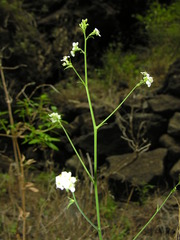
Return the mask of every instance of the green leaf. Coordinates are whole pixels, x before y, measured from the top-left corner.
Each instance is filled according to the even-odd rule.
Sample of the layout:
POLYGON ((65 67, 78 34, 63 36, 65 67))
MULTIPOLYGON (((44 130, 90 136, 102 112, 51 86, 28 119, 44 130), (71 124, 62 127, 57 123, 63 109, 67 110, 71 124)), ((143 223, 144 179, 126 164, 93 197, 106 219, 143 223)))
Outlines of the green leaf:
POLYGON ((35 144, 40 143, 40 140, 38 139, 34 139, 30 141, 29 140, 29 144, 35 144))
POLYGON ((74 205, 75 200, 74 202, 74 199, 68 197, 69 201, 69 203, 67 207, 67 210, 73 203, 74 205))
POLYGON ((52 113, 53 112, 57 112, 57 107, 55 106, 51 106, 52 113))
POLYGON ((46 143, 47 146, 56 151, 60 150, 59 149, 57 146, 52 143, 46 143))
POLYGON ((8 113, 8 111, 1 111, 0 114, 0 116, 5 115, 9 114, 8 113))
POLYGON ((58 142, 61 140, 57 138, 51 138, 50 136, 49 141, 53 141, 58 142))

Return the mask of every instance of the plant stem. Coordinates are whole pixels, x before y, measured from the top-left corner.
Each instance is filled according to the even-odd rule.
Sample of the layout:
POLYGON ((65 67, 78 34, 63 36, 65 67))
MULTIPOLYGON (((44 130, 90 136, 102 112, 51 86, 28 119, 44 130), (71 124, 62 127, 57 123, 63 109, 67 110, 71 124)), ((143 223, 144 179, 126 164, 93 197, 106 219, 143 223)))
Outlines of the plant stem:
POLYGON ((0 71, 3 87, 5 95, 5 99, 7 104, 9 117, 10 124, 12 128, 11 129, 12 140, 14 157, 15 157, 17 172, 18 176, 18 180, 19 188, 21 199, 21 203, 23 214, 22 218, 23 220, 23 230, 22 234, 23 240, 27 239, 26 238, 26 208, 25 189, 25 185, 24 170, 23 159, 20 150, 18 142, 17 137, 16 131, 13 129, 14 125, 14 121, 13 116, 11 105, 11 100, 7 89, 6 82, 2 65, 2 59, 0 59, 0 71))
POLYGON ((85 170, 91 181, 94 183, 94 180, 86 167, 83 161, 75 147, 69 135, 66 130, 62 124, 61 122, 61 126, 64 132, 72 147, 77 156, 85 170))
POLYGON ((78 77, 84 86, 85 86, 84 80, 83 80, 77 71, 72 64, 72 67, 75 73, 78 77))
POLYGON ((144 83, 141 82, 137 84, 136 85, 127 95, 117 107, 103 120, 97 127, 97 129, 98 129, 105 124, 110 117, 118 110, 127 99, 137 87, 138 87, 142 84, 144 83))
POLYGON ((98 232, 99 240, 102 240, 101 224, 100 219, 99 202, 98 193, 97 176, 97 127, 95 118, 93 109, 90 95, 88 85, 87 67, 87 58, 86 54, 87 50, 87 40, 85 32, 84 35, 84 60, 85 78, 85 87, 88 101, 91 117, 93 126, 94 136, 94 187, 95 195, 96 211, 98 228, 98 232))
POLYGON ((156 211, 148 221, 142 228, 138 233, 133 239, 134 240, 136 240, 138 237, 145 229, 150 223, 161 209, 170 197, 176 190, 177 186, 180 185, 180 182, 178 182, 178 183, 170 192, 163 202, 158 208, 158 205, 156 211))
MULTIPOLYGON (((0 71, 2 82, 3 87, 5 95, 5 99, 7 104, 9 117, 10 125, 13 126, 14 126, 14 121, 12 113, 11 102, 10 96, 9 96, 7 88, 4 74, 3 68, 0 64, 0 71)), ((20 175, 19 164, 17 151, 16 146, 16 141, 17 141, 14 130, 12 127, 11 130, 12 140, 14 155, 17 167, 17 172, 18 176, 20 175)))
POLYGON ((99 204, 98 193, 97 176, 97 127, 95 127, 94 130, 94 188, 95 194, 96 210, 97 218, 98 230, 99 240, 102 240, 102 238, 101 226, 100 217, 99 204))
POLYGON ((21 173, 20 176, 21 192, 21 199, 22 203, 23 217, 22 215, 23 223, 23 240, 27 239, 26 238, 26 216, 27 218, 26 213, 26 197, 25 199, 26 195, 25 181, 24 170, 24 164, 23 162, 24 160, 21 154, 18 142, 16 140, 16 148, 18 153, 20 164, 20 169, 21 173))
POLYGON ((95 228, 98 232, 98 230, 97 226, 94 225, 84 213, 81 209, 77 201, 74 193, 72 193, 73 195, 74 201, 78 209, 82 215, 86 220, 87 222, 91 224, 93 228, 95 228))
MULTIPOLYGON (((101 228, 100 217, 99 204, 98 193, 97 176, 97 128, 93 110, 90 96, 88 86, 86 86, 86 91, 89 105, 91 116, 92 121, 93 125, 94 137, 94 189, 95 193, 96 211, 97 218, 98 230, 99 240, 102 240, 102 235, 101 228)), ((87 85, 87 80, 86 83, 87 85)))

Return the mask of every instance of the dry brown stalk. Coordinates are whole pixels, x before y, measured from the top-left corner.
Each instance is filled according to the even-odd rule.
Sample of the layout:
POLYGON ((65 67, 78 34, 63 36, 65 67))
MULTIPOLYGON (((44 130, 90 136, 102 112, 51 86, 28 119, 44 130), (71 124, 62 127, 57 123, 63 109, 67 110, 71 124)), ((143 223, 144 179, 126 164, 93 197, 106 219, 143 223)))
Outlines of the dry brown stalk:
MULTIPOLYGON (((24 163, 23 165, 24 158, 21 153, 18 142, 17 138, 18 136, 15 129, 11 128, 11 136, 13 148, 13 151, 16 164, 16 168, 18 177, 19 190, 21 198, 21 206, 19 216, 21 216, 23 223, 23 240, 27 239, 26 238, 26 220, 27 216, 26 211, 25 189, 25 185, 24 168, 24 163)), ((19 68, 21 66, 17 66, 12 68, 3 67, 2 65, 3 53, 3 48, 0 53, 0 72, 3 88, 5 96, 5 100, 7 104, 9 119, 11 127, 12 126, 14 126, 14 121, 11 104, 12 102, 12 100, 8 92, 8 91, 4 74, 4 69, 9 70, 7 69, 11 70, 19 68)))

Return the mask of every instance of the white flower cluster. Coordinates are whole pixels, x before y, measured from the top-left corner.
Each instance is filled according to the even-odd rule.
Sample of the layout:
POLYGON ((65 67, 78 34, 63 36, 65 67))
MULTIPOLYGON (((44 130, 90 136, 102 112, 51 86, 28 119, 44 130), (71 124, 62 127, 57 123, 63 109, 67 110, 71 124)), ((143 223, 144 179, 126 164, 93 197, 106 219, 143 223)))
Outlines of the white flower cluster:
POLYGON ((153 82, 153 78, 146 72, 141 72, 142 76, 143 74, 143 79, 144 83, 146 83, 149 88, 153 82))
POLYGON ((82 50, 78 47, 79 42, 78 44, 78 42, 73 42, 72 45, 73 46, 71 52, 70 52, 73 58, 74 56, 75 58, 75 52, 82 50))
POLYGON ((64 56, 62 60, 61 61, 63 62, 62 65, 63 66, 65 67, 70 65, 71 64, 70 60, 67 60, 71 57, 69 56, 64 56))
POLYGON ((96 27, 93 32, 95 35, 101 37, 100 32, 96 27))
POLYGON ((71 172, 67 172, 65 171, 63 172, 59 175, 56 177, 56 188, 60 188, 62 190, 66 189, 67 191, 70 190, 71 192, 75 192, 75 185, 76 179, 75 177, 71 177, 71 172))
MULTIPOLYGON (((70 55, 73 57, 75 57, 75 53, 78 51, 82 53, 84 53, 82 49, 78 47, 79 43, 77 42, 73 42, 72 45, 72 50, 70 51, 70 55)), ((64 56, 62 60, 61 58, 62 63, 63 61, 62 66, 66 67, 66 69, 69 68, 73 68, 73 66, 71 62, 70 56, 65 56, 64 56)), ((85 34, 86 30, 86 28, 87 28, 89 24, 88 25, 88 20, 86 19, 82 19, 81 23, 79 25, 83 33, 85 34)), ((101 37, 100 32, 96 27, 88 36, 86 39, 91 38, 89 37, 97 36, 101 37)))
POLYGON ((59 113, 52 112, 54 113, 49 114, 50 120, 54 123, 60 122, 61 118, 61 115, 57 114, 59 113))

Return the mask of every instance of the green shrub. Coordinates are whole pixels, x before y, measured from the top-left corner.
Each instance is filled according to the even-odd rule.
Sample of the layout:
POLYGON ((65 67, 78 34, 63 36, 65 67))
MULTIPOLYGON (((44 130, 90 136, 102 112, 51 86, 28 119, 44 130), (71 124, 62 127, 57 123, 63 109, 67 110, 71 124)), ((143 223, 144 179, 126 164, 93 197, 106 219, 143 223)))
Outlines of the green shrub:
POLYGON ((139 21, 144 24, 147 35, 148 35, 150 44, 153 45, 159 46, 160 47, 165 46, 167 47, 163 50, 165 51, 169 51, 169 54, 176 54, 177 49, 179 52, 180 36, 179 26, 180 22, 180 1, 177 1, 172 4, 168 6, 166 5, 162 5, 156 1, 150 5, 150 7, 148 11, 147 11, 145 16, 139 15, 136 16, 139 21), (171 51, 174 50, 173 52, 171 51))
POLYGON ((148 46, 143 53, 141 51, 141 58, 142 66, 156 78, 157 78, 159 82, 164 79, 164 77, 167 72, 170 65, 179 57, 180 53, 180 33, 179 29, 180 23, 180 1, 176 1, 172 4, 168 6, 161 4, 157 1, 151 3, 150 7, 144 15, 136 15, 136 17, 142 25, 142 37, 148 37, 148 46))

